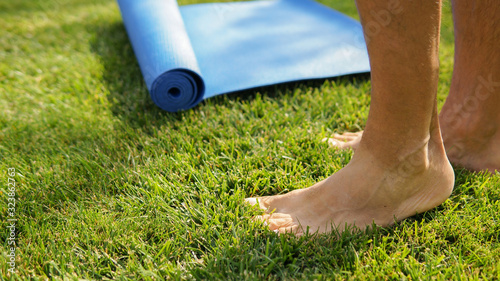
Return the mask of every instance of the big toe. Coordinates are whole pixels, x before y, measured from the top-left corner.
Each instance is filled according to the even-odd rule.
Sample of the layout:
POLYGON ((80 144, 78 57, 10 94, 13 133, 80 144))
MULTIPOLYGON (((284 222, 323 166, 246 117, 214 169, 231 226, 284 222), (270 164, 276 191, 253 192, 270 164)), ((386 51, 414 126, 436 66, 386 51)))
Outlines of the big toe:
POLYGON ((268 207, 266 203, 266 197, 262 197, 254 198, 256 197, 251 197, 249 198, 245 198, 245 203, 249 204, 249 205, 258 207, 262 210, 267 211, 268 209, 268 207))

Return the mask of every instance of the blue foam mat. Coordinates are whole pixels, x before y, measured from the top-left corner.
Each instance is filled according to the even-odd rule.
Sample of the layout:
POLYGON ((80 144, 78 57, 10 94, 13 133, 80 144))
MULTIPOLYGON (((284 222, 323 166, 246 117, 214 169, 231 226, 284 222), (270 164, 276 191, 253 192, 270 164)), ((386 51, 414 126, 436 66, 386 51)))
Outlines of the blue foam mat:
POLYGON ((310 0, 271 0, 244 2, 200 4, 178 7, 176 0, 118 0, 124 23, 149 91, 154 102, 163 109, 171 112, 192 108, 202 100, 216 95, 285 82, 332 77, 369 71, 369 61, 361 26, 358 22, 336 11, 310 0))

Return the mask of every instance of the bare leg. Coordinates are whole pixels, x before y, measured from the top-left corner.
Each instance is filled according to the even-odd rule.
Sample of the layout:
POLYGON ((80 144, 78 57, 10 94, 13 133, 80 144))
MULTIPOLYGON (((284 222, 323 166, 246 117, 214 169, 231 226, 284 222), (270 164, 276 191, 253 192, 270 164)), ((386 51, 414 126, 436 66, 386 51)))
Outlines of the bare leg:
POLYGON ((437 1, 401 1, 396 13, 386 14, 389 8, 386 0, 358 0, 357 3, 367 42, 372 72, 372 101, 366 129, 355 155, 347 166, 325 180, 305 189, 296 190, 284 195, 246 199, 251 203, 257 203, 266 212, 260 218, 268 223, 270 229, 279 232, 292 232, 299 235, 309 226, 310 231, 329 232, 334 227, 343 232, 345 225, 353 225, 363 228, 373 223, 384 226, 390 225, 395 219, 400 220, 435 207, 447 199, 453 188, 454 174, 445 154, 439 128, 436 104, 438 73, 438 46, 441 2, 437 1), (380 28, 380 18, 384 14, 384 27, 380 28), (378 22, 378 32, 373 29, 378 22))
MULTIPOLYGON (((455 30, 455 60, 453 77, 449 96, 440 114, 440 120, 444 142, 449 159, 453 163, 475 171, 486 170, 492 172, 496 170, 500 171, 500 30, 498 26, 500 22, 500 7, 495 0, 455 1, 453 3, 453 10, 455 30)), ((327 140, 330 145, 343 149, 357 149, 362 136, 362 132, 357 133, 347 133, 343 135, 335 135, 327 140)))
POLYGON ((469 0, 465 1, 453 1, 453 9, 455 33, 455 63, 450 93, 440 115, 440 122, 442 126, 444 142, 449 159, 454 163, 472 170, 479 170, 500 171, 500 27, 500 6, 497 0, 469 0))

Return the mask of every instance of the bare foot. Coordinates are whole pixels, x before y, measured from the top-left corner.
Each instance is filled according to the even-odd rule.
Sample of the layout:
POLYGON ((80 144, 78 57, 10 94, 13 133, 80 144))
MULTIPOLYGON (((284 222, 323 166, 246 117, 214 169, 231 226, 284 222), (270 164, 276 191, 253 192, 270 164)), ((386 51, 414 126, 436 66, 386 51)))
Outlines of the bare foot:
MULTIPOLYGON (((464 97, 453 93, 450 94, 443 108, 439 117, 441 126, 442 135, 448 158, 454 164, 468 169, 474 171, 488 171, 492 173, 496 171, 500 171, 500 114, 496 106, 500 103, 500 82, 488 81, 480 77, 479 82, 485 84, 483 89, 477 82, 471 81, 472 86, 468 87, 451 87, 459 91, 463 91, 468 88, 475 94, 464 97), (499 100, 498 102, 486 103, 479 103, 481 99, 495 99, 499 100), (488 93, 488 90, 494 89, 493 85, 498 87, 498 93, 488 93)), ((335 134, 330 138, 326 138, 322 141, 327 141, 329 146, 341 149, 351 149, 356 150, 362 138, 363 131, 353 133, 335 134)))
MULTIPOLYGON (((495 111, 493 116, 486 116, 485 111, 469 112, 467 110, 468 106, 453 104, 454 95, 450 95, 440 115, 442 135, 448 158, 454 164, 468 169, 474 171, 488 171, 494 174, 495 170, 500 171, 500 114, 495 111)), ((327 141, 329 146, 341 149, 351 149, 355 151, 359 145, 364 131, 354 133, 335 134, 330 138, 326 138, 322 141, 327 141)))
POLYGON ((341 135, 336 133, 330 138, 325 138, 321 141, 326 142, 328 142, 329 146, 334 147, 336 147, 340 149, 351 149, 356 150, 359 145, 360 142, 362 137, 363 131, 362 131, 354 133, 348 132, 347 132, 341 135))
POLYGON ((294 191, 283 195, 246 199, 250 203, 255 203, 265 211, 259 218, 267 223, 271 230, 281 233, 290 232, 300 235, 306 231, 315 232, 344 231, 347 226, 362 228, 375 224, 386 226, 410 216, 432 209, 447 199, 453 189, 454 179, 453 170, 446 157, 439 129, 436 104, 436 96, 438 77, 438 49, 441 1, 402 1, 398 14, 393 14, 391 21, 375 35, 366 28, 376 20, 373 11, 386 6, 386 0, 367 1, 357 1, 358 9, 365 34, 370 60, 372 83, 372 98, 366 129, 353 157, 348 165, 327 179, 308 188, 294 191))
MULTIPOLYGON (((466 86, 452 86, 450 94, 439 116, 443 140, 448 158, 454 164, 475 171, 488 171, 492 173, 500 170, 500 113, 497 107, 500 103, 500 83, 483 77, 472 77, 466 86), (457 92, 468 92, 466 96, 457 92)), ((341 149, 351 149, 356 150, 362 138, 363 131, 353 133, 335 134, 330 138, 325 138, 329 145, 341 149)))
POLYGON ((441 146, 431 143, 419 149, 391 167, 386 167, 371 154, 365 150, 359 150, 347 166, 328 178, 308 188, 298 190, 282 195, 245 199, 249 204, 257 204, 266 212, 258 218, 265 221, 271 230, 280 233, 290 232, 299 236, 305 233, 308 228, 310 233, 318 232, 323 233, 337 229, 340 233, 348 226, 355 226, 361 228, 375 224, 382 226, 388 226, 396 220, 401 220, 436 207, 448 198, 453 188, 454 174, 441 146))

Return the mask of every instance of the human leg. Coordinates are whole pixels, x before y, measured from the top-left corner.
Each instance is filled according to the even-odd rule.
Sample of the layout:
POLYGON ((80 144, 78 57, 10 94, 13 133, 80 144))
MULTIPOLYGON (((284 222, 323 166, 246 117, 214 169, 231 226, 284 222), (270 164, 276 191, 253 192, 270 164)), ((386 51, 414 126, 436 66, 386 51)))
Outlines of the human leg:
POLYGON ((436 96, 438 76, 438 49, 441 1, 401 1, 398 14, 391 14, 384 27, 375 32, 371 29, 380 17, 379 11, 386 10, 388 1, 358 0, 357 4, 365 34, 370 58, 372 83, 372 102, 365 131, 356 153, 348 165, 328 178, 308 188, 296 190, 283 195, 246 199, 251 203, 257 203, 266 213, 258 218, 266 221, 271 229, 280 232, 292 232, 299 235, 309 226, 310 231, 329 232, 334 226, 341 232, 347 224, 364 227, 373 223, 384 226, 393 223, 395 218, 399 220, 430 209, 442 203, 452 191, 454 179, 453 171, 446 157, 440 134, 436 104, 436 96))
POLYGON ((452 1, 455 35, 455 58, 452 82, 449 95, 441 112, 440 117, 444 142, 449 159, 453 163, 472 170, 479 170, 500 171, 500 27, 500 5, 494 0, 452 1))
MULTIPOLYGON (((455 62, 451 87, 449 95, 439 117, 441 125, 443 138, 449 160, 453 163, 475 171, 486 170, 492 172, 496 170, 500 171, 500 27, 500 6, 493 0, 476 0, 472 1, 453 1, 453 10, 455 33, 455 62)), ((330 145, 343 149, 356 149, 362 137, 362 132, 339 135, 337 134, 326 140, 330 145)))

